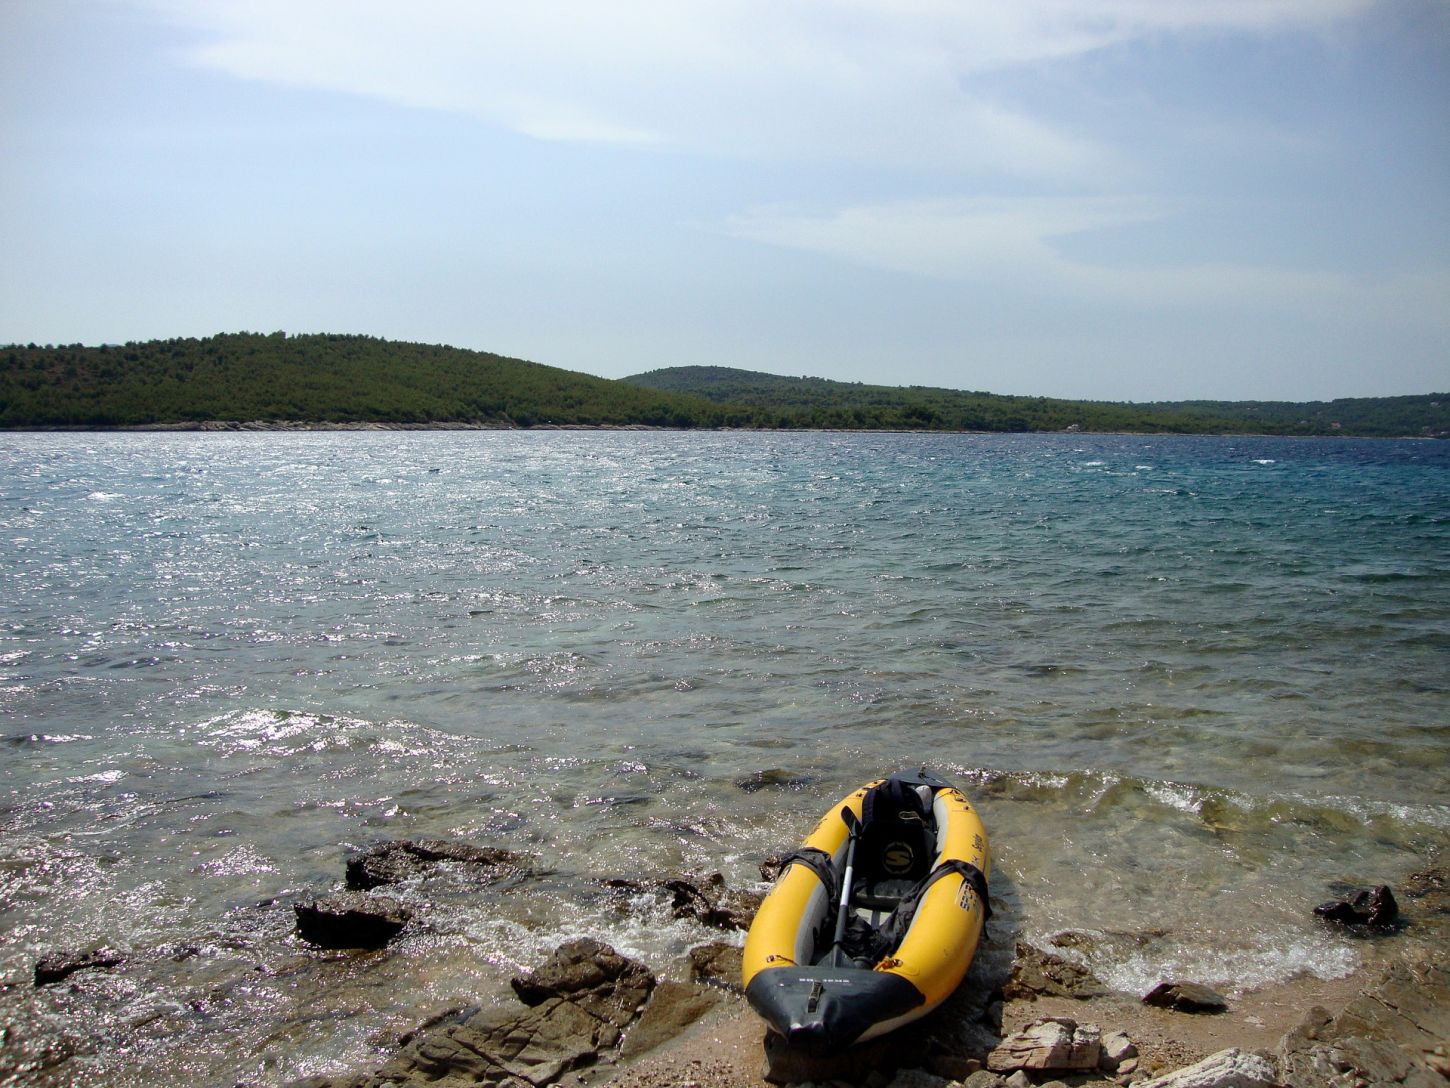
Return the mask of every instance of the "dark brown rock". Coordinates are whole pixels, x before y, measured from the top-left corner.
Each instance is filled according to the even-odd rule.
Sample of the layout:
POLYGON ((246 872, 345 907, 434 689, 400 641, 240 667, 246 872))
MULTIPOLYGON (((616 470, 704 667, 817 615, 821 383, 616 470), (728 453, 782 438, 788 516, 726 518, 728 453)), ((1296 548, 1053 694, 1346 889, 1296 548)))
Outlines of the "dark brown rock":
POLYGON ((672 911, 676 918, 690 918, 712 927, 727 930, 747 930, 763 897, 759 893, 734 891, 727 887, 722 873, 715 873, 701 882, 682 879, 667 880, 663 886, 673 894, 672 911))
POLYGON ((1385 928, 1393 926, 1396 922, 1399 914, 1398 905, 1389 886, 1382 885, 1374 888, 1361 890, 1351 899, 1324 903, 1314 908, 1314 913, 1327 921, 1341 924, 1385 928))
MULTIPOLYGON (((410 1088, 423 1085, 440 1088, 486 1085, 495 1088, 540 1088, 614 1054, 656 983, 648 969, 598 941, 583 939, 561 946, 539 970, 513 983, 529 1009, 492 1008, 418 1032, 377 1071, 347 1082, 363 1088, 410 1088)), ((662 1005, 655 1028, 661 1039, 669 1021, 685 1015, 679 1008, 671 1013, 662 1005)))
POLYGON ((528 872, 527 859, 510 850, 442 840, 425 839, 421 840, 397 840, 382 843, 366 852, 349 857, 346 864, 347 886, 355 890, 366 890, 426 875, 443 863, 467 868, 481 879, 495 880, 528 872))
POLYGON ((325 948, 337 949, 348 948, 374 949, 383 947, 399 933, 412 918, 411 910, 394 899, 349 893, 294 904, 299 936, 310 943, 325 948))
POLYGON ((566 999, 593 1015, 622 1028, 631 1021, 648 998, 655 985, 655 977, 644 965, 620 955, 610 946, 591 938, 580 938, 560 946, 543 965, 530 974, 511 980, 511 986, 523 1004, 533 1006, 554 998, 566 999))
POLYGON ((758 868, 762 879, 773 884, 778 879, 783 868, 785 859, 788 855, 784 853, 777 853, 769 856, 761 862, 758 868))
POLYGON ((688 952, 691 981, 712 983, 731 989, 739 989, 742 976, 743 950, 737 946, 717 941, 695 947, 688 952))
POLYGON ((1106 988, 1086 967, 1062 956, 1044 951, 1024 942, 1017 942, 1010 976, 1003 986, 1003 996, 1009 1000, 1033 1000, 1041 996, 1064 996, 1085 999, 1108 992, 1106 988))
POLYGON ((1222 1013, 1228 1008, 1227 1000, 1222 995, 1208 987, 1197 983, 1181 981, 1165 981, 1158 984, 1142 999, 1144 1004, 1191 1013, 1222 1013))
POLYGON ((78 971, 96 969, 108 969, 124 964, 124 958, 120 953, 105 947, 85 952, 64 952, 47 955, 38 960, 34 969, 34 985, 38 987, 62 981, 78 971))

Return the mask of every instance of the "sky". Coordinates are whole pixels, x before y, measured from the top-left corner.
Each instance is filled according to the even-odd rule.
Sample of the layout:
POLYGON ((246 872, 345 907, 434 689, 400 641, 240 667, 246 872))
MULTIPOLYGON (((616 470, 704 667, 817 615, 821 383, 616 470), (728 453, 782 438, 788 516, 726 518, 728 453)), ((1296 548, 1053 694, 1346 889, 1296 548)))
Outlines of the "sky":
POLYGON ((612 378, 675 365, 712 365, 852 381, 1106 400, 1321 399, 1450 391, 1450 1, 1438 0, 609 0, 0 0, 0 343, 108 343, 242 331, 355 333, 491 351, 612 378))

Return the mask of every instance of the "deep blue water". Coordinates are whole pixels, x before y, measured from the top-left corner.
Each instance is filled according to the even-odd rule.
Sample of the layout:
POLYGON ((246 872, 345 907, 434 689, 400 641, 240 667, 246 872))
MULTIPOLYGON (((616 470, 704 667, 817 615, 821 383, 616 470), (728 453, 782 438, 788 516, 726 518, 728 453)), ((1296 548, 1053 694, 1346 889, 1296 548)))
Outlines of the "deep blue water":
POLYGON ((711 872, 748 885, 762 856, 791 845, 839 794, 886 770, 922 763, 959 780, 989 820, 1002 917, 1028 940, 1066 928, 1167 934, 1103 946, 1096 969, 1129 989, 1173 968, 1230 988, 1349 969, 1370 951, 1322 931, 1305 915, 1335 881, 1395 881, 1450 841, 1450 443, 1158 437, 517 432, 0 435, 0 972, 25 979, 39 950, 108 942, 148 965, 69 997, 0 994, 12 1022, 92 1019, 112 1042, 83 1041, 66 1075, 169 1083, 280 1079, 361 1059, 370 1034, 442 1001, 487 997, 567 932, 594 932, 661 966, 702 936, 645 903, 625 912, 588 894, 587 874, 711 872), (425 934, 374 966, 316 964, 257 902, 337 885, 347 848, 422 834, 526 848, 556 874, 491 901, 442 904, 425 934), (325 1031, 294 1026, 320 1003, 330 1009, 325 1031), (763 772, 794 785, 749 791, 738 784, 763 772), (178 965, 161 953, 179 940, 204 950, 178 965), (196 997, 226 991, 224 1010, 196 997))

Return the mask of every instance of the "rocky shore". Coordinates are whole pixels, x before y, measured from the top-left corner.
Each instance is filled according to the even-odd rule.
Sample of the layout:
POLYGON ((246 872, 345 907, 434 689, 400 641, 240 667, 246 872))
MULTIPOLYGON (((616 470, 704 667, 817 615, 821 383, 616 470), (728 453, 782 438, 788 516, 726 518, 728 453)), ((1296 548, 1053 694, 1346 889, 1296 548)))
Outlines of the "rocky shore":
MULTIPOLYGON (((520 1007, 460 1013, 414 1031, 378 1069, 294 1082, 293 1088, 406 1088, 413 1085, 583 1088, 608 1083, 618 1088, 763 1088, 768 1084, 820 1083, 885 1088, 1025 1088, 1029 1085, 1134 1085, 1138 1088, 1370 1088, 1377 1085, 1435 1088, 1450 1084, 1450 959, 1441 943, 1409 942, 1381 971, 1333 981, 1305 978, 1230 999, 1192 980, 1166 979, 1144 996, 1112 992, 1076 956, 1095 938, 1067 931, 1043 948, 1024 942, 982 952, 961 990, 933 1015, 901 1031, 827 1060, 795 1054, 766 1032, 739 995, 739 947, 726 939, 694 948, 674 979, 664 978, 595 939, 567 941, 541 966, 511 983, 520 1007)), ((433 857, 516 867, 518 858, 441 844, 387 844, 349 863, 349 883, 373 888, 433 857)), ((704 880, 666 880, 675 913, 726 931, 746 929, 758 900, 733 890, 716 874, 704 880)), ((1388 936, 1406 927, 1390 890, 1383 887, 1317 910, 1328 920, 1388 936)), ((1446 869, 1437 866, 1413 875, 1406 889, 1416 924, 1433 935, 1450 916, 1446 869)), ((614 881, 623 890, 640 891, 635 881, 614 881)))
MULTIPOLYGON (((1228 997, 1189 979, 1166 978, 1146 994, 1116 993, 1087 969, 1098 935, 1068 930, 1041 944, 997 938, 982 948, 965 983, 941 1008, 914 1025, 825 1061, 792 1053, 751 1013, 739 991, 740 938, 759 902, 758 894, 730 889, 719 875, 655 882, 600 878, 601 889, 628 897, 651 891, 666 899, 676 916, 720 931, 720 938, 694 947, 678 964, 658 972, 590 936, 566 941, 538 966, 511 979, 512 1000, 441 1012, 398 1036, 375 1066, 291 1081, 292 1088, 408 1088, 489 1085, 498 1088, 752 1088, 795 1083, 892 1088, 1023 1088, 1029 1085, 1132 1085, 1138 1088, 1375 1088, 1446 1088, 1450 1083, 1450 867, 1436 863, 1401 885, 1402 908, 1388 889, 1377 889, 1320 909, 1325 925, 1344 925, 1374 944, 1374 964, 1353 976, 1328 981, 1308 976, 1228 997)), ((507 850, 439 840, 386 842, 347 859, 346 889, 292 902, 296 941, 320 949, 374 955, 413 925, 415 908, 389 892, 436 878, 497 886, 529 874, 530 859, 507 850)), ((58 986, 77 974, 125 969, 126 956, 105 948, 45 956, 35 964, 34 987, 58 986)), ((64 1076, 64 1055, 57 1053, 29 1070, 64 1076)))

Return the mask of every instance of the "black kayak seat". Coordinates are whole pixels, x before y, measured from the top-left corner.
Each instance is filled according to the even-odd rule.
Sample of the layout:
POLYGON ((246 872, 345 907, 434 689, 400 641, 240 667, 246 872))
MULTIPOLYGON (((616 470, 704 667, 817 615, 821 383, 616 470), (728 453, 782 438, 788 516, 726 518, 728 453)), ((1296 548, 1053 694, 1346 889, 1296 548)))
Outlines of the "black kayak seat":
POLYGON ((892 911, 916 886, 916 881, 887 879, 871 883, 863 881, 856 883, 851 899, 852 906, 874 911, 892 911))
POLYGON ((863 801, 861 833, 856 853, 856 874, 851 899, 853 906, 874 911, 892 911, 930 871, 936 854, 936 839, 931 827, 928 806, 929 790, 917 790, 912 784, 893 777, 873 788, 863 801))

